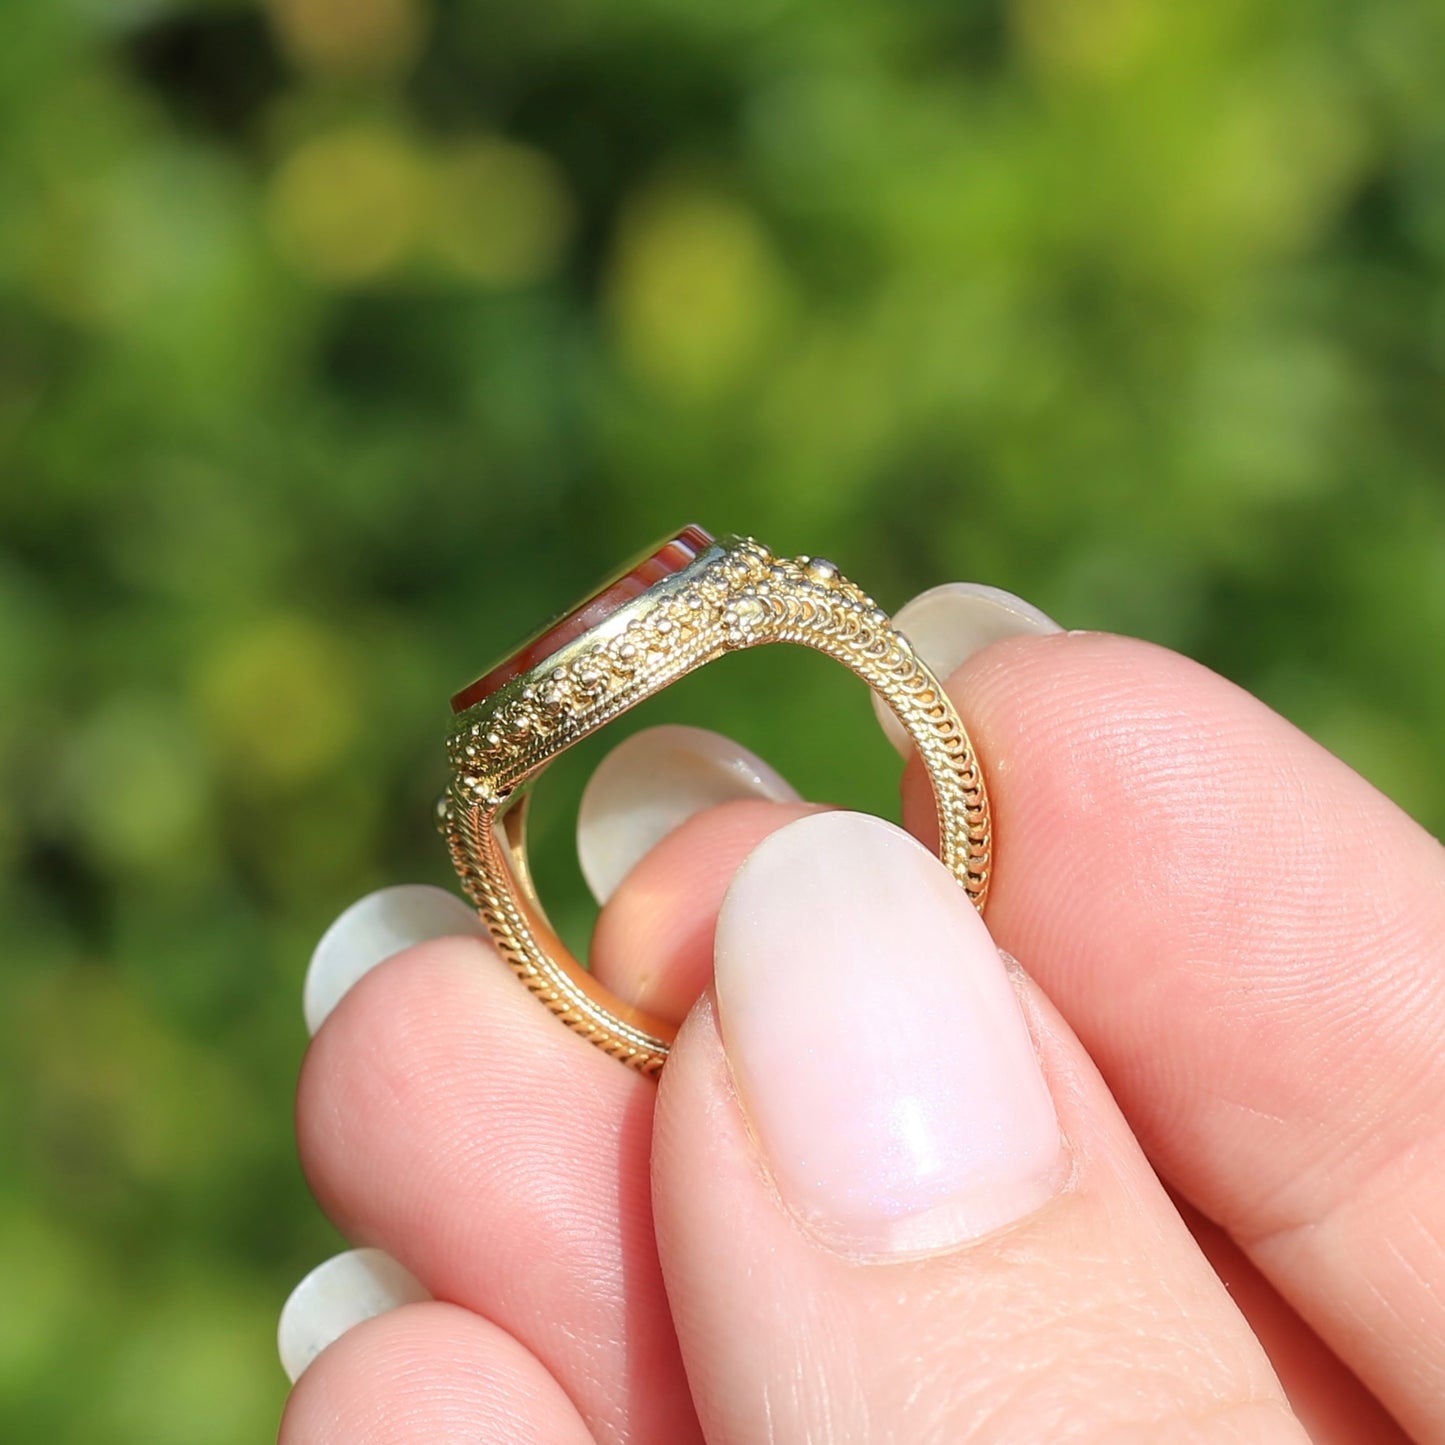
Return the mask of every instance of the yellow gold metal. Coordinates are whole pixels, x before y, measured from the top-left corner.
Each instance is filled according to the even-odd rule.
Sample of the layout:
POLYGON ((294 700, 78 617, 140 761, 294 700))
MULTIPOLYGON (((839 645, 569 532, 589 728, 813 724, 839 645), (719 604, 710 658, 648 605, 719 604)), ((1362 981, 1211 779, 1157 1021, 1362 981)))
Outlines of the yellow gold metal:
POLYGON ((778 641, 808 646, 841 662, 884 698, 919 751, 931 781, 937 810, 941 858, 982 912, 989 889, 992 846, 989 806, 982 773, 964 726, 938 680, 875 603, 825 559, 776 557, 751 538, 722 538, 680 571, 618 608, 599 625, 457 716, 447 745, 453 777, 438 807, 438 821, 460 881, 502 955, 526 984, 564 1023, 612 1056, 647 1075, 661 1070, 676 1028, 619 1001, 579 964, 557 937, 538 898, 527 862, 525 827, 529 789, 548 763, 562 751, 686 674, 730 652, 778 641))

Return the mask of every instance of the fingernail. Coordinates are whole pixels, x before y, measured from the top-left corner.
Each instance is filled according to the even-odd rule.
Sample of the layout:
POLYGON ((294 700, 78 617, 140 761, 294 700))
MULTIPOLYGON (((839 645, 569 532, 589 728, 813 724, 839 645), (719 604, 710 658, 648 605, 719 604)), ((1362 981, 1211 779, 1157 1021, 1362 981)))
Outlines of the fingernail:
POLYGON ((645 730, 628 738, 606 755, 588 782, 581 801, 577 827, 577 849, 582 872, 598 904, 606 902, 641 858, 687 819, 712 806, 737 799, 796 800, 799 795, 772 767, 747 749, 723 735, 695 727, 668 725, 645 730))
POLYGON ((414 944, 428 939, 465 934, 486 937, 486 930, 473 910, 457 896, 430 885, 398 885, 369 894, 347 908, 328 928, 317 945, 308 966, 303 989, 304 1014, 309 1032, 314 1035, 348 990, 366 973, 388 957, 414 944))
POLYGON ((738 1093, 783 1199, 818 1236, 842 1253, 877 1257, 943 1251, 1030 1214, 1058 1191, 1066 1171, 1057 1120, 1017 998, 995 943, 955 878, 922 845, 897 827, 865 814, 832 811, 792 822, 763 841, 740 868, 725 899, 717 926, 715 984, 721 1032, 738 1093))
POLYGON ((295 1287, 282 1309, 278 1325, 278 1350, 283 1367, 293 1384, 321 1351, 358 1323, 406 1304, 428 1300, 433 1297, 403 1265, 379 1249, 360 1249, 339 1254, 316 1267, 295 1287))
MULTIPOLYGON (((1036 607, 1011 593, 981 584, 954 581, 925 591, 904 605, 893 618, 894 625, 909 638, 916 652, 942 681, 974 654, 992 642, 1019 635, 1046 635, 1064 630, 1036 607)), ((906 756, 911 746, 900 723, 875 693, 872 700, 880 725, 899 752, 906 756)))

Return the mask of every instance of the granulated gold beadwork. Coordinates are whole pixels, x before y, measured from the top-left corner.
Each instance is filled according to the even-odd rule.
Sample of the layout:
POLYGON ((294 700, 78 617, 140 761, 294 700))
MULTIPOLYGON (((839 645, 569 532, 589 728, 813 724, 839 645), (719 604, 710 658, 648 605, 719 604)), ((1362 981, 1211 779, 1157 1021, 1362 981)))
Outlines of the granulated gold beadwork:
POLYGON ((825 558, 779 559, 751 538, 724 538, 533 667, 458 714, 448 742, 452 782, 438 806, 438 820, 459 879, 501 954, 538 998, 568 1026, 628 1066, 651 1075, 663 1066, 675 1031, 671 1025, 617 1000, 571 956, 548 922, 527 866, 525 828, 528 791, 547 764, 562 751, 688 673, 730 652, 779 641, 806 646, 838 660, 881 695, 902 724, 926 766, 936 802, 941 857, 981 912, 989 890, 992 839, 986 788, 970 739, 942 686, 876 604, 825 558))

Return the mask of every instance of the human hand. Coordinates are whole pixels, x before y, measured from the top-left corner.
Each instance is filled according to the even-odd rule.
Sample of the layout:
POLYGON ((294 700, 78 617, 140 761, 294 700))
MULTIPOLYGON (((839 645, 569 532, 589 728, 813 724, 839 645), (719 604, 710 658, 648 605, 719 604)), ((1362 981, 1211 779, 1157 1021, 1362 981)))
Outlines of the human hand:
MULTIPOLYGON (((468 909, 435 890, 392 890, 358 904, 322 941, 309 983, 314 1017, 363 969, 317 1034, 303 1070, 297 1119, 304 1165, 322 1206, 350 1239, 387 1251, 433 1295, 354 1324, 304 1370, 282 1423, 281 1445, 392 1445, 449 1440, 635 1445, 1060 1440, 1445 1441, 1445 851, 1362 780, 1248 695, 1181 657, 1117 636, 1059 633, 989 592, 957 587, 926 594, 898 616, 924 656, 945 667, 988 774, 999 850, 988 927, 1029 976, 1007 969, 952 878, 898 829, 789 798, 782 783, 715 738, 712 762, 666 763, 671 732, 638 735, 605 761, 584 805, 584 854, 605 892, 592 963, 616 992, 686 1022, 659 1085, 635 1076, 556 1023, 489 949, 468 909), (680 811, 743 792, 671 828, 680 811)), ((329 1327, 315 1285, 297 1292, 282 1329, 294 1367, 340 1326, 406 1295, 401 1273, 361 1304, 354 1258, 342 1257, 329 1327)), ((917 762, 904 772, 904 820, 927 840, 932 812, 917 762)))

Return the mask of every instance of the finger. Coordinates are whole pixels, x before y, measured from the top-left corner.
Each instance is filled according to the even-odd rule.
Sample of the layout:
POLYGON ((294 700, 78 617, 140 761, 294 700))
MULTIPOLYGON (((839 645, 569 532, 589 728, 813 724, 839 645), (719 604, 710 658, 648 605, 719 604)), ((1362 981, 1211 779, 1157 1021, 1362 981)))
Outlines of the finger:
MULTIPOLYGON (((1230 1232, 1264 1273, 1419 1439, 1445 1439, 1445 1057, 1445 973, 1438 962, 1445 929, 1445 856, 1437 843, 1356 775, 1254 699, 1196 664, 1143 643, 1095 634, 1010 641, 982 652, 950 679, 988 770, 999 845, 988 919, 1003 946, 1025 958, 1101 1068, 1150 1157, 1182 1195, 1230 1232)), ((927 788, 914 763, 905 780, 905 815, 926 830, 927 788)))
MULTIPOLYGON (((1311 1439, 1317 1442, 1389 1441, 1406 1438, 1352 1371, 1347 1369, 1220 1227, 1185 1203, 1182 1211, 1194 1237, 1259 1337, 1311 1439)), ((1045 635, 1062 631, 1055 622, 1023 600, 991 587, 968 583, 950 583, 919 595, 899 612, 897 622, 938 676, 948 677, 983 647, 1011 637, 1045 635)), ((889 711, 875 698, 879 720, 906 758, 911 746, 889 711)), ((916 817, 915 826, 921 837, 933 834, 932 819, 916 817)), ((914 793, 909 798, 916 808, 921 801, 914 793)))
POLYGON ((757 801, 727 802, 689 818, 644 856, 627 875, 623 886, 600 911, 592 942, 590 968, 621 997, 678 1024, 711 978, 714 928, 719 907, 735 869, 763 837, 792 820, 822 810, 818 804, 757 801))
POLYGON ((1200 1248, 1264 1348, 1294 1410, 1313 1445, 1408 1445, 1408 1437, 1382 1406, 1259 1271, 1227 1233, 1188 1204, 1176 1199, 1176 1206, 1200 1248))
POLYGON ((341 1252, 311 1270, 293 1290, 283 1307, 278 1324, 278 1350, 283 1367, 293 1384, 320 1353, 350 1329, 385 1312, 432 1298, 425 1288, 402 1264, 377 1249, 360 1249, 341 1252))
POLYGON ((765 761, 729 737, 697 727, 666 725, 641 730, 610 750, 588 780, 580 803, 577 827, 577 850, 582 872, 599 904, 609 901, 632 868, 667 835, 696 814, 721 804, 742 800, 797 801, 796 789, 765 761))
POLYGON ((462 1440, 482 1445, 595 1445, 569 1396, 530 1353, 497 1326, 452 1305, 432 1302, 405 1306, 350 1329, 309 1367, 288 1399, 277 1445, 425 1445, 462 1440))
POLYGON ((653 1169, 658 1242, 690 1380, 710 1445, 758 1441, 1124 1438, 1303 1441, 1264 1355, 1162 1191, 1082 1050, 1032 989, 1026 1018, 987 932, 947 869, 896 828, 859 814, 829 813, 795 822, 762 842, 737 874, 718 921, 716 990, 690 1014, 661 1081, 653 1169))
POLYGON ((736 866, 768 831, 813 810, 769 764, 730 738, 700 728, 663 726, 636 733, 606 755, 584 789, 577 825, 577 847, 582 870, 603 906, 594 931, 589 962, 592 971, 620 997, 670 1022, 679 1023, 712 974, 712 924, 736 866))
MULTIPOLYGON (((326 1019, 305 1059, 298 1099, 298 1138, 306 1174, 322 1206, 350 1239, 388 1251, 435 1296, 483 1314, 527 1348, 564 1387, 598 1441, 666 1445, 696 1439, 696 1423, 683 1379, 656 1260, 647 1183, 654 1086, 565 1029, 524 989, 489 946, 477 938, 449 937, 418 943, 365 972, 326 1019)), ((348 949, 343 930, 331 947, 348 949)))
MULTIPOLYGON (((403 1255, 436 1292, 503 1319, 569 1383, 582 1376, 579 1396, 597 1428, 630 1440, 685 1439, 692 1415, 665 1312, 651 1239, 645 1179, 652 1089, 566 1033, 486 956, 484 988, 471 986, 433 957, 430 968, 394 956, 409 940, 482 931, 470 910, 437 889, 389 889, 353 905, 324 936, 307 977, 308 1018, 317 1026, 363 976, 393 958, 328 1028, 305 1072, 298 1116, 304 1162, 323 1205, 353 1238, 382 1242, 403 1255), (523 1060, 540 1050, 541 1096, 555 1111, 550 1132, 535 1128, 534 1106, 500 1064, 508 1057, 523 1060), (371 1106, 375 1055, 387 1055, 405 1079, 384 1113, 371 1106), (551 1171, 575 1177, 529 1197, 507 1192, 520 1179, 551 1171), (529 1233, 565 1237, 565 1252, 505 1250, 529 1233), (492 1145, 476 1170, 449 1171, 447 1163, 485 1136, 492 1145), (460 1049, 433 1026, 435 1014, 477 1031, 460 1049), (478 1281, 467 1258, 474 1235, 491 1273, 478 1281), (605 1295, 611 1311, 585 1299, 588 1288, 605 1295), (569 1146, 588 1168, 557 1160, 569 1146), (618 1193, 626 1195, 626 1215, 618 1221, 618 1193), (500 990, 505 1008, 486 1002, 500 990)), ((654 767, 635 738, 598 771, 583 809, 594 867, 629 875, 601 912, 593 962, 616 987, 680 1018, 711 971, 711 929, 727 878, 758 838, 811 805, 762 801, 792 791, 760 761, 726 739, 694 729, 654 730, 670 757, 654 767), (667 850, 659 867, 626 856, 650 842, 647 825, 615 816, 631 795, 627 780, 640 758, 647 773, 671 777, 671 814, 651 808, 652 833, 675 828, 682 847, 667 850), (733 801, 708 808, 731 790, 733 801)))
POLYGON ((309 1033, 314 1035, 341 1000, 367 972, 411 944, 427 939, 454 936, 486 937, 486 929, 473 909, 458 896, 428 885, 397 885, 370 893, 346 908, 325 932, 315 948, 307 968, 303 988, 303 1012, 309 1033))

